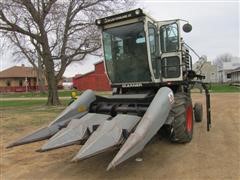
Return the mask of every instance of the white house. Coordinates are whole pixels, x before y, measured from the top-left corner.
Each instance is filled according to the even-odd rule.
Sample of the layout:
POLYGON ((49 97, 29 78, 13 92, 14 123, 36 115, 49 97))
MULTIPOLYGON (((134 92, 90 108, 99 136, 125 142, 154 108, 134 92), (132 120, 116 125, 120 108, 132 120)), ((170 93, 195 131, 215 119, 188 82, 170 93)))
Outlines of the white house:
POLYGON ((223 62, 223 64, 222 69, 219 69, 218 72, 218 76, 219 82, 223 83, 230 82, 231 82, 231 76, 227 74, 230 74, 233 70, 238 68, 239 66, 240 68, 240 58, 238 57, 234 57, 231 62, 223 62))
POLYGON ((240 85, 240 67, 237 68, 233 70, 229 73, 226 75, 231 78, 231 83, 233 84, 240 85))
POLYGON ((218 75, 217 66, 213 64, 212 63, 211 61, 201 60, 199 61, 197 61, 193 66, 193 68, 197 73, 205 76, 204 82, 213 83, 217 83, 218 81, 218 75))

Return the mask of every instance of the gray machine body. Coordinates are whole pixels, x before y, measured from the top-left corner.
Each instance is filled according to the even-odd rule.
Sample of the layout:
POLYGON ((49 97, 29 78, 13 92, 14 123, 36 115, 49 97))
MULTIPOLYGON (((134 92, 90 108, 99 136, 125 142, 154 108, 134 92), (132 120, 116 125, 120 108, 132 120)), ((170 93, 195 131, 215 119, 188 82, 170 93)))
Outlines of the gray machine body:
POLYGON ((109 170, 117 165, 131 157, 141 151, 150 140, 157 132, 160 129, 167 119, 169 112, 174 101, 173 97, 173 93, 172 90, 166 87, 160 88, 150 105, 146 112, 133 133, 130 135, 119 151, 115 157, 109 165, 107 169, 109 170))
MULTIPOLYGON (((24 137, 9 145, 9 147, 25 144, 50 138, 42 147, 39 151, 41 152, 63 147, 75 144, 79 144, 85 142, 72 161, 76 161, 88 158, 114 147, 121 147, 119 151, 108 167, 108 170, 116 166, 141 151, 162 126, 166 122, 171 106, 174 101, 172 90, 166 87, 162 87, 158 91, 147 109, 146 113, 141 117, 134 114, 124 114, 120 113, 115 116, 111 116, 110 114, 89 113, 91 104, 97 99, 94 93, 90 90, 85 91, 76 101, 69 106, 48 126, 40 129, 29 135, 24 137)), ((141 94, 133 96, 140 99, 147 97, 147 94, 141 94)), ((130 99, 134 97, 126 94, 125 99, 130 99)), ((120 98, 118 94, 115 98, 118 102, 120 98)), ((114 94, 110 99, 114 99, 114 94)))
POLYGON ((75 118, 79 118, 87 114, 90 105, 96 98, 96 97, 92 90, 86 90, 80 97, 69 106, 46 127, 41 128, 28 135, 13 142, 8 145, 7 148, 30 143, 47 139, 49 138, 58 132, 62 128, 67 126, 67 125, 71 120, 75 118), (80 109, 81 111, 78 110, 80 109))

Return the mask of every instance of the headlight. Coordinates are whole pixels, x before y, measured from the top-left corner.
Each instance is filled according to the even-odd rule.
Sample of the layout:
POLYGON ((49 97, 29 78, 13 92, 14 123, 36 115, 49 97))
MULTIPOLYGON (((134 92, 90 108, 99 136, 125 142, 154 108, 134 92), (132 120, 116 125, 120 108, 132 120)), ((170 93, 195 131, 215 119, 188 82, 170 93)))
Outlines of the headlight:
POLYGON ((99 26, 101 24, 101 20, 97 20, 96 22, 99 26))
POLYGON ((136 11, 135 9, 135 14, 138 15, 140 14, 140 10, 138 8, 136 11))

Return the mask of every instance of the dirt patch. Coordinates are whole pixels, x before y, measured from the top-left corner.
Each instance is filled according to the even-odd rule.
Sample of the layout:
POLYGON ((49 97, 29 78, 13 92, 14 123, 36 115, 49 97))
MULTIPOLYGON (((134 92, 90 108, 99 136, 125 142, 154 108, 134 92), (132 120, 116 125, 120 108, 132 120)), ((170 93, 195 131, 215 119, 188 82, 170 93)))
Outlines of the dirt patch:
MULTIPOLYGON (((13 179, 101 179, 172 179, 180 180, 184 179, 240 179, 240 97, 240 93, 234 93, 232 94, 212 94, 212 128, 210 132, 206 132, 206 117, 202 123, 195 123, 193 140, 187 144, 173 144, 163 139, 155 138, 144 150, 139 156, 143 157, 143 162, 138 162, 133 159, 127 161, 115 169, 109 172, 104 171, 108 164, 113 158, 117 151, 111 151, 83 161, 75 163, 71 163, 70 161, 80 148, 80 146, 74 146, 43 153, 38 153, 34 151, 39 149, 44 142, 40 142, 18 147, 11 149, 4 148, 8 143, 40 127, 49 123, 62 109, 46 109, 42 108, 18 109, 1 109, 1 132, 0 130, 1 140, 0 146, 1 154, 1 175, 0 179, 6 180, 13 179)), ((193 93, 193 102, 199 101, 204 103, 204 95, 193 93)))

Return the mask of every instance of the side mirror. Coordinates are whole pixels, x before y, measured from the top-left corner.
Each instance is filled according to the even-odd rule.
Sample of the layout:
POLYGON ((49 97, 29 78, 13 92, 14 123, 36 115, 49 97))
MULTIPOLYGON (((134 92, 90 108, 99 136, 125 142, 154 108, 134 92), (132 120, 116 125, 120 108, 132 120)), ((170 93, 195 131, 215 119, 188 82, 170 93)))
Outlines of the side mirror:
POLYGON ((192 25, 188 23, 184 24, 182 28, 184 32, 189 33, 187 32, 191 32, 192 28, 192 25))

